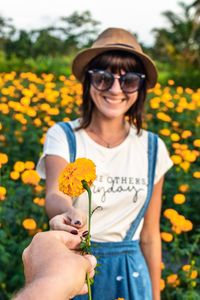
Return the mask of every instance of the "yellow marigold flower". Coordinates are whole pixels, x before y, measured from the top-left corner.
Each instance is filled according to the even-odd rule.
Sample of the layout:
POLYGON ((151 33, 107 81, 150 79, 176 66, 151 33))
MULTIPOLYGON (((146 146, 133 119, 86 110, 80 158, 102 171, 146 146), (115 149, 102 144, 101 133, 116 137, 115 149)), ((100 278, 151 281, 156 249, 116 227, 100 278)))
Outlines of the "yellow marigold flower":
POLYGON ((168 115, 162 112, 158 112, 157 114, 157 118, 163 121, 167 122, 171 122, 171 117, 168 115))
POLYGON ((200 139, 197 139, 193 141, 193 145, 196 147, 200 147, 200 139))
POLYGON ((180 140, 180 136, 176 133, 172 133, 170 137, 172 141, 176 142, 180 140))
POLYGON ((34 219, 32 218, 28 218, 26 219, 22 222, 22 226, 27 230, 35 230, 37 227, 37 225, 34 219))
POLYGON ((183 150, 182 153, 182 157, 183 157, 185 161, 192 162, 194 162, 197 158, 197 153, 194 151, 187 149, 185 150, 183 150))
POLYGON ((198 274, 198 271, 196 270, 192 270, 191 275, 190 273, 190 278, 193 279, 197 278, 198 274))
POLYGON ((187 264, 188 265, 183 265, 182 268, 183 271, 187 272, 191 269, 191 265, 187 264))
POLYGON ((187 139, 188 137, 192 136, 192 132, 189 130, 184 130, 181 135, 181 136, 183 139, 187 139))
POLYGON ((183 184, 179 186, 179 191, 183 193, 187 192, 189 189, 189 185, 187 184, 183 184))
POLYGON ((161 278, 160 281, 160 289, 162 292, 165 288, 165 283, 164 279, 161 278))
POLYGON ((193 177, 199 179, 200 179, 200 171, 197 171, 193 173, 193 177))
POLYGON ((181 86, 177 87, 176 90, 177 94, 179 94, 179 95, 183 93, 184 90, 183 89, 181 86))
POLYGON ((33 202, 39 206, 44 206, 45 204, 45 200, 46 199, 37 197, 33 199, 33 202))
POLYGON ((183 225, 184 226, 181 226, 182 231, 187 232, 192 230, 193 229, 193 225, 191 221, 186 219, 183 225))
POLYGON ((36 185, 38 186, 35 186, 35 192, 37 193, 41 193, 39 192, 43 191, 44 187, 40 185, 36 185))
POLYGON ((5 200, 6 192, 7 192, 5 187, 1 186, 0 187, 0 201, 1 201, 5 200))
POLYGON ((165 232, 161 232, 161 238, 166 242, 171 242, 173 239, 173 235, 171 233, 165 232))
POLYGON ((82 182, 83 180, 86 181, 89 186, 91 186, 93 182, 96 178, 96 172, 94 163, 90 160, 85 158, 77 158, 75 162, 71 163, 68 164, 61 174, 59 178, 59 189, 64 193, 70 196, 78 196, 82 194, 85 190, 83 187, 82 182))
POLYGON ((13 169, 15 170, 13 171, 20 172, 24 171, 25 167, 25 166, 24 162, 20 161, 17 161, 14 165, 13 169))
POLYGON ((173 161, 175 165, 179 165, 182 161, 182 160, 181 156, 177 155, 173 155, 170 157, 172 161, 173 161))
POLYGON ((178 279, 178 275, 176 274, 172 274, 168 276, 167 279, 167 283, 171 285, 176 286, 176 283, 178 279))
POLYGON ((186 200, 185 195, 181 194, 176 194, 175 196, 174 194, 173 200, 175 204, 183 204, 186 200))
POLYGON ((164 136, 169 136, 171 133, 172 132, 168 129, 164 128, 162 129, 158 132, 164 136))
POLYGON ((28 184, 34 185, 38 185, 38 184, 40 180, 40 178, 38 174, 35 170, 28 170, 24 171, 21 175, 21 178, 23 182, 23 183, 28 184))
POLYGON ((171 208, 167 209, 166 209, 163 214, 166 218, 170 220, 171 219, 177 216, 178 216, 178 215, 177 211, 171 208))
POLYGON ((165 269, 165 265, 164 262, 161 262, 161 270, 164 270, 165 269))
POLYGON ((11 173, 10 171, 10 178, 14 180, 15 180, 19 179, 20 175, 20 173, 16 171, 12 171, 11 173))
POLYGON ((185 161, 181 163, 180 162, 180 166, 186 173, 190 167, 190 163, 186 161, 185 161))
POLYGON ((31 170, 35 168, 35 163, 31 161, 26 161, 25 164, 25 169, 31 170))
POLYGON ((2 164, 6 164, 8 162, 8 158, 7 154, 3 153, 0 153, 0 168, 2 164))
POLYGON ((170 85, 174 85, 175 84, 174 80, 170 79, 169 81, 168 79, 168 84, 170 85))

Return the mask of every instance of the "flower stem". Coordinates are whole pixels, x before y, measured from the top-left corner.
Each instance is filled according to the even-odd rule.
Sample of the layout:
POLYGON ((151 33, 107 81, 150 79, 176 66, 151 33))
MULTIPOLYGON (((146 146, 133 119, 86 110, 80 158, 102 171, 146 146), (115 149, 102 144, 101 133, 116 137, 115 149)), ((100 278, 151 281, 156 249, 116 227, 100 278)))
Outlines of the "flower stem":
MULTIPOLYGON (((83 180, 82 183, 83 186, 86 191, 87 191, 88 195, 89 206, 88 213, 88 234, 86 238, 86 240, 87 252, 91 253, 90 249, 91 245, 90 239, 91 223, 92 210, 91 207, 92 194, 90 188, 85 180, 83 180)), ((87 272, 86 278, 88 289, 88 300, 92 300, 91 288, 90 277, 89 279, 89 275, 87 272)))
POLYGON ((91 205, 92 195, 91 190, 86 181, 84 179, 82 182, 83 186, 86 190, 88 194, 89 205, 88 216, 88 237, 87 242, 88 240, 88 245, 90 248, 91 242, 90 244, 90 239, 91 223, 91 215, 92 217, 91 205))
POLYGON ((88 289, 88 300, 92 300, 91 287, 90 280, 88 272, 86 276, 86 277, 88 289))

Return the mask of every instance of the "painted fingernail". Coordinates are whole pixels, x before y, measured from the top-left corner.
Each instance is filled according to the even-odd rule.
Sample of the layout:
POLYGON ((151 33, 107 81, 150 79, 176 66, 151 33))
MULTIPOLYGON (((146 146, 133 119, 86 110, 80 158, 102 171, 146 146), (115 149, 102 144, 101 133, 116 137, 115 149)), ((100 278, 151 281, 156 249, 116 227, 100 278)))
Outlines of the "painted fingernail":
POLYGON ((88 235, 88 231, 84 231, 82 234, 83 237, 86 237, 88 235))
POLYGON ((71 234, 77 235, 78 233, 78 231, 74 230, 73 231, 72 229, 71 234))
POLYGON ((81 225, 81 222, 78 220, 73 223, 76 225, 81 225))

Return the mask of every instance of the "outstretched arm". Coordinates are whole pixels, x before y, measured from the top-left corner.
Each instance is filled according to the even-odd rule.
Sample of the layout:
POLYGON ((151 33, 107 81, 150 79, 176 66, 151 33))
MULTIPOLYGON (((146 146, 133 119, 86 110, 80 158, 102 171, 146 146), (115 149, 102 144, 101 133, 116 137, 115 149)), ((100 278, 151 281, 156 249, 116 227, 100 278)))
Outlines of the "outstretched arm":
POLYGON ((26 282, 25 288, 20 292, 16 296, 13 300, 35 300, 39 299, 52 300, 66 300, 73 297, 78 294, 83 294, 87 292, 87 286, 85 283, 86 273, 89 273, 91 277, 94 276, 94 268, 96 264, 96 260, 94 256, 89 255, 83 256, 76 251, 72 251, 72 249, 76 249, 80 244, 80 237, 72 235, 66 232, 60 231, 50 231, 36 234, 31 243, 24 251, 23 256, 24 270, 26 282))

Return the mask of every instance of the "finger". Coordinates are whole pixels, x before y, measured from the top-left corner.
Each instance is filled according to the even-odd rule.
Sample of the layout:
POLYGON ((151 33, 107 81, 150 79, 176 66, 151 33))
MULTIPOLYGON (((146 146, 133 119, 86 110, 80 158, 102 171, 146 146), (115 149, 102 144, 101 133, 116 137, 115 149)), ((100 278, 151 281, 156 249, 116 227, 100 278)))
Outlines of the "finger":
POLYGON ((54 231, 50 232, 54 235, 54 237, 64 244, 68 249, 73 250, 79 250, 81 241, 81 237, 78 235, 74 235, 65 231, 54 231))
POLYGON ((65 231, 71 233, 75 235, 78 235, 79 232, 78 231, 76 228, 70 225, 65 224, 58 221, 54 221, 56 222, 51 223, 50 228, 54 230, 60 230, 65 231))
POLYGON ((83 228, 81 227, 85 226, 86 222, 86 216, 80 211, 81 210, 76 209, 72 210, 69 216, 71 219, 71 225, 72 225, 78 228, 83 228))
POLYGON ((97 260, 95 256, 93 255, 86 254, 88 255, 84 255, 84 257, 87 261, 88 260, 89 263, 87 271, 88 272, 92 271, 96 266, 97 264, 97 260))

